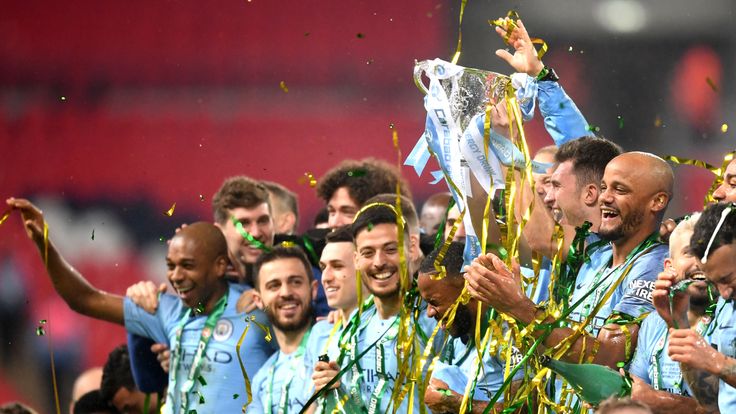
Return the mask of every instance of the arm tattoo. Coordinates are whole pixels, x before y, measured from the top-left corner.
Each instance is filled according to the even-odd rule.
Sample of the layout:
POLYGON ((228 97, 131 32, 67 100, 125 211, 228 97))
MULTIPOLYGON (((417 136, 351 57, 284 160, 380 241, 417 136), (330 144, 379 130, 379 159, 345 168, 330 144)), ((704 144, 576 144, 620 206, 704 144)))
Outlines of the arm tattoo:
POLYGON ((689 386, 699 404, 709 412, 718 412, 718 403, 719 377, 700 370, 693 369, 681 363, 680 365, 683 377, 689 386))
POLYGON ((726 361, 723 367, 719 375, 719 376, 723 381, 732 386, 736 383, 736 360, 727 356, 726 361))

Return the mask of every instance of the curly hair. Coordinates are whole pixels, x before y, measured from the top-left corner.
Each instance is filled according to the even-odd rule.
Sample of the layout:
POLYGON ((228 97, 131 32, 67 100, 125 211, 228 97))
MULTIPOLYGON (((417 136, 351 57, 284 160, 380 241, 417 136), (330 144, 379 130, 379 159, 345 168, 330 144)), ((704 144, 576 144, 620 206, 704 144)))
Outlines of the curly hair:
POLYGON ((368 199, 378 194, 387 193, 395 193, 397 184, 399 184, 403 195, 411 199, 411 193, 407 182, 402 178, 398 169, 385 161, 373 158, 366 158, 360 161, 354 160, 345 160, 330 170, 320 179, 316 188, 318 196, 327 203, 339 188, 346 187, 351 198, 361 207, 368 199))
POLYGON ((212 203, 215 221, 220 224, 225 223, 229 217, 228 210, 240 207, 251 209, 265 202, 269 207, 269 213, 271 210, 268 191, 264 185, 246 176, 235 176, 226 179, 213 198, 212 203))

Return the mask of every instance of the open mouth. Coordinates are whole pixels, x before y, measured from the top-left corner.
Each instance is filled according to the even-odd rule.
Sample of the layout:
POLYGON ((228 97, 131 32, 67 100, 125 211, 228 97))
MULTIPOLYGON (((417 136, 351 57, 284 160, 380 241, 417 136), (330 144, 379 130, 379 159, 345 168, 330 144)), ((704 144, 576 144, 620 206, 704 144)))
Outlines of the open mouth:
POLYGON ((371 277, 378 280, 386 280, 390 278, 394 273, 394 271, 390 270, 392 271, 388 271, 377 273, 372 274, 371 277))
POLYGON ((695 281, 706 281, 706 277, 705 277, 704 273, 700 272, 695 272, 691 274, 690 273, 689 278, 695 281))
POLYGON ((193 290, 193 286, 182 288, 184 287, 177 287, 175 288, 178 294, 185 294, 193 290))
POLYGON ((338 291, 339 289, 339 287, 337 286, 328 286, 326 287, 325 288, 325 292, 328 293, 333 293, 338 291))
POLYGON ((615 218, 619 216, 619 212, 616 210, 610 208, 604 207, 602 207, 601 210, 602 217, 604 220, 611 219, 615 218))

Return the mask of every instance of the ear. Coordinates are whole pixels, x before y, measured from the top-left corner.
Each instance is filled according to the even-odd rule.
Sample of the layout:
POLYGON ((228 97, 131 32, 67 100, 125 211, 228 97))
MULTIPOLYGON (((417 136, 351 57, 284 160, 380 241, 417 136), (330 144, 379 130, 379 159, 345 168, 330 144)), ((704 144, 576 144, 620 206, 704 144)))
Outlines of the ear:
POLYGON ((226 256, 221 255, 217 257, 214 263, 215 273, 219 277, 224 277, 225 273, 226 273, 228 264, 229 264, 229 258, 226 256))
POLYGON ((594 184, 588 184, 583 190, 583 195, 582 193, 583 201, 586 206, 598 206, 599 188, 594 184))
POLYGON ((417 259, 420 255, 421 251, 420 250, 420 238, 419 234, 410 234, 409 238, 410 240, 409 251, 412 261, 417 259))
POLYGON ((318 282, 315 280, 314 279, 311 283, 311 293, 312 301, 316 301, 317 300, 318 288, 318 282))
POLYGON ((652 211, 657 212, 663 211, 667 207, 670 197, 667 193, 663 192, 658 192, 652 200, 652 211))
POLYGON ((257 289, 253 289, 253 301, 258 308, 258 309, 263 310, 265 307, 261 297, 260 293, 257 289))
POLYGON ((672 258, 668 257, 664 259, 664 269, 666 269, 673 266, 672 258))
POLYGON ((294 229, 295 232, 298 222, 297 224, 297 219, 295 215, 291 212, 290 212, 286 214, 284 219, 286 223, 286 228, 290 230, 294 229))

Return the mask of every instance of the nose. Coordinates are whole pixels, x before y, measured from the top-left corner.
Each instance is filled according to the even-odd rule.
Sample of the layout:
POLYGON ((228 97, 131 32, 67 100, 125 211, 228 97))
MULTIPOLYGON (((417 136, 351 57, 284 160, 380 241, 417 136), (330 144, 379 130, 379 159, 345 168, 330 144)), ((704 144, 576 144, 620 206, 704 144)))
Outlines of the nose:
POLYGON ((326 266, 322 272, 322 273, 321 277, 323 285, 328 281, 332 281, 336 278, 335 277, 334 273, 330 266, 326 266))
POLYGON ((343 213, 338 212, 334 212, 329 214, 328 219, 328 226, 333 229, 352 223, 348 216, 343 213))
POLYGON ((543 201, 547 206, 551 208, 554 204, 556 200, 555 196, 555 192, 554 189, 550 189, 544 194, 543 201))
POLYGON ((257 222, 254 222, 250 224, 246 230, 247 230, 249 234, 251 234, 254 238, 259 239, 263 234, 261 227, 257 222))
POLYGON ((722 182, 713 193, 713 198, 717 201, 722 201, 725 199, 726 191, 726 183, 722 182))
POLYGON ((385 253, 381 250, 377 250, 373 257, 372 264, 372 266, 379 269, 382 268, 386 261, 385 253))
POLYGON ((292 290, 288 283, 282 283, 279 289, 278 294, 279 296, 284 297, 288 297, 292 296, 291 294, 292 290))
POLYGON ((427 317, 432 318, 434 318, 437 314, 438 313, 435 307, 428 305, 426 313, 427 313, 427 317))
POLYGON ((610 188, 606 188, 606 189, 602 191, 599 197, 599 205, 610 204, 613 200, 612 194, 610 188))
POLYGON ((177 266, 173 268, 175 269, 169 271, 169 277, 168 277, 171 283, 183 281, 183 273, 180 267, 178 266, 177 266))
POLYGON ((725 300, 729 300, 733 294, 733 288, 728 285, 722 284, 717 284, 717 286, 720 296, 725 300))

